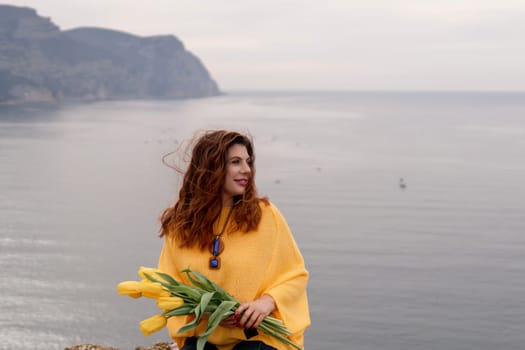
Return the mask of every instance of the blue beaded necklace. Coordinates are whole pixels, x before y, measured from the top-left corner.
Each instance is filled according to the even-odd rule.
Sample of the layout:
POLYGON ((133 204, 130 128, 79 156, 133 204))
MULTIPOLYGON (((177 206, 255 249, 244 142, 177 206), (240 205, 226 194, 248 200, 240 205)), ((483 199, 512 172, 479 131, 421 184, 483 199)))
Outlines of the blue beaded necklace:
POLYGON ((219 256, 224 250, 224 243, 221 238, 229 222, 230 217, 233 210, 233 208, 231 208, 227 215, 226 220, 223 226, 221 231, 215 238, 211 245, 210 250, 213 256, 210 258, 209 265, 210 269, 220 269, 221 261, 219 256))

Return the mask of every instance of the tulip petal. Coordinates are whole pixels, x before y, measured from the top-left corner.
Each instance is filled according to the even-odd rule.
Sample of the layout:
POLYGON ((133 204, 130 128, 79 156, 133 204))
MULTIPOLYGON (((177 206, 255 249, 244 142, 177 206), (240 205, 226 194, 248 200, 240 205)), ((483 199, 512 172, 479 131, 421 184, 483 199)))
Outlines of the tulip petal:
POLYGON ((162 296, 157 299, 157 307, 165 312, 168 312, 181 306, 184 304, 184 300, 182 298, 176 297, 164 297, 162 296))
POLYGON ((166 318, 162 315, 158 314, 160 315, 155 315, 151 317, 140 322, 140 327, 141 331, 145 336, 149 336, 151 334, 160 330, 166 326, 167 322, 166 318))
POLYGON ((125 281, 118 284, 117 287, 118 294, 123 295, 127 295, 134 298, 138 298, 138 297, 142 296, 142 294, 140 288, 140 283, 136 281, 125 281))

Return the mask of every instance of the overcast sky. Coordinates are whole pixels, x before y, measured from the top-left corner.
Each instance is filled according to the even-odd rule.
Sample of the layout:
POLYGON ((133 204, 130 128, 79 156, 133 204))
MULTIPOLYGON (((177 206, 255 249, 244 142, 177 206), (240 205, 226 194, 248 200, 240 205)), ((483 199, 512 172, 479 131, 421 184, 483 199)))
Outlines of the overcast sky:
POLYGON ((82 26, 96 26, 119 30, 138 35, 173 34, 183 41, 186 47, 200 58, 223 90, 248 89, 364 90, 525 90, 525 0, 302 0, 266 0, 262 1, 242 0, 152 0, 145 1, 113 0, 10 0, 3 3, 33 7, 41 16, 50 17, 62 30, 82 26))

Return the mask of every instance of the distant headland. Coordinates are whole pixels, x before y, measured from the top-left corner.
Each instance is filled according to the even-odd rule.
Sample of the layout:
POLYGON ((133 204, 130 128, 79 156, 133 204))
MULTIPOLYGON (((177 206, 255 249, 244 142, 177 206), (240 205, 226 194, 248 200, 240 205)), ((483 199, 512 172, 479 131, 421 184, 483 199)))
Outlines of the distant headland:
POLYGON ((185 48, 182 42, 173 35, 165 35, 142 37, 103 28, 79 28, 62 31, 48 18, 39 16, 34 9, 0 4, 0 104, 14 104, 38 102, 82 101, 99 100, 156 98, 161 99, 174 99, 206 97, 219 95, 220 91, 217 85, 199 59, 185 48))

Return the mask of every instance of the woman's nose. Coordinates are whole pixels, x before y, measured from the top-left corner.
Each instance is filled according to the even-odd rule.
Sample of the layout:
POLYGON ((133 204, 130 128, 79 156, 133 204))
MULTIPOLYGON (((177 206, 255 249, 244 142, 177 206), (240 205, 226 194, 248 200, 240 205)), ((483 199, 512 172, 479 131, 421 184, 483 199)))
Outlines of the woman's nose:
POLYGON ((242 167, 241 170, 244 173, 250 173, 251 171, 251 169, 248 163, 246 162, 244 162, 242 167))

